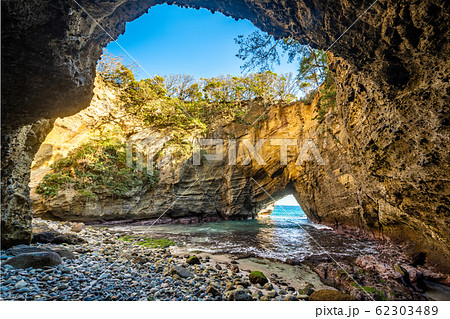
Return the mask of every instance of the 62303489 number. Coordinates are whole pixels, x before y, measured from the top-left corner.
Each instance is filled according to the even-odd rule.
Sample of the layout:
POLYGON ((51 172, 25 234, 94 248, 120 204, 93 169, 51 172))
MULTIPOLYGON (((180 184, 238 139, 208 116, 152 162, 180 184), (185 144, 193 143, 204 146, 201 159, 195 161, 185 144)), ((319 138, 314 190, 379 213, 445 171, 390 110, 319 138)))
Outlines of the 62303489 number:
POLYGON ((376 306, 376 315, 383 315, 387 316, 392 315, 392 316, 401 315, 409 316, 416 315, 428 315, 433 316, 438 314, 438 306, 416 306, 418 307, 410 306, 376 306))

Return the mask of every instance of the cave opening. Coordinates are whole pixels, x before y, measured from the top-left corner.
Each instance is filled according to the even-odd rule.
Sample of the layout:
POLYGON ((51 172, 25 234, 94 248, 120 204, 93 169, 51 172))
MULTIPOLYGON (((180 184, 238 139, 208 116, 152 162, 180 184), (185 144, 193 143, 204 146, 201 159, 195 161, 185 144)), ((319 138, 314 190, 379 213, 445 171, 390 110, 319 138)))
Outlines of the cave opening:
MULTIPOLYGON (((117 137, 121 143, 128 140, 141 128, 134 128, 125 121, 108 122, 108 117, 118 118, 117 110, 110 106, 119 100, 125 110, 134 114, 148 110, 147 105, 159 103, 160 107, 138 119, 151 124, 164 134, 169 130, 183 130, 181 146, 185 148, 187 131, 203 134, 204 127, 210 125, 224 114, 209 114, 207 119, 202 113, 204 105, 210 103, 213 108, 220 108, 226 89, 221 89, 242 75, 242 82, 230 86, 237 91, 243 82, 260 81, 251 78, 252 74, 259 74, 256 69, 248 78, 249 70, 242 70, 243 61, 236 56, 239 49, 236 39, 241 35, 247 35, 262 31, 247 20, 236 20, 221 13, 212 13, 206 9, 196 9, 164 4, 151 7, 147 13, 128 23, 125 32, 105 48, 103 58, 99 60, 93 98, 90 107, 73 116, 57 119, 51 131, 36 154, 32 163, 30 183, 31 197, 34 201, 34 212, 43 217, 92 221, 112 220, 120 215, 117 209, 110 209, 111 216, 104 215, 103 207, 94 202, 100 199, 96 192, 97 188, 105 189, 104 185, 96 185, 105 178, 91 179, 92 172, 82 173, 83 180, 66 173, 74 169, 64 165, 70 162, 87 162, 87 158, 79 159, 74 152, 79 152, 88 141, 97 143, 88 147, 100 148, 96 140, 103 139, 100 144, 117 137), (75 193, 68 195, 69 200, 58 201, 65 184, 76 186, 75 193), (75 208, 67 203, 80 194, 84 199, 76 204, 80 206, 75 208), (91 120, 100 114, 99 121, 91 120), (197 94, 204 94, 199 99, 197 94), (140 105, 137 109, 133 103, 140 105)), ((285 55, 281 54, 267 65, 273 72, 257 84, 265 81, 266 89, 273 85, 273 74, 281 74, 284 89, 289 86, 292 92, 284 96, 275 97, 273 101, 279 102, 289 98, 286 102, 296 101, 307 91, 296 90, 298 85, 291 73, 298 67, 285 55)), ((262 98, 253 92, 240 99, 238 107, 228 110, 236 118, 246 112, 251 113, 252 118, 239 117, 238 121, 247 121, 249 127, 262 120, 271 102, 264 102, 264 108, 248 110, 241 107, 245 98, 256 100, 262 98)), ((113 189, 111 195, 121 198, 132 189, 113 189)), ((113 180, 121 178, 105 170, 102 174, 113 180)), ((119 218, 136 218, 131 211, 119 218)), ((278 170, 270 178, 277 178, 283 170, 278 170)), ((264 39, 277 42, 265 32, 264 39)), ((232 131, 227 138, 238 134, 232 131)), ((103 166, 114 167, 105 162, 103 166)), ((240 97, 239 93, 229 98, 240 97)))
POLYGON ((258 212, 257 217, 260 218, 266 218, 268 217, 276 219, 279 218, 289 218, 302 217, 307 218, 300 205, 297 200, 292 193, 290 194, 285 194, 280 198, 273 201, 265 207, 258 212))
MULTIPOLYGON (((428 144, 414 143, 424 137, 434 142, 441 154, 448 154, 448 136, 440 133, 444 124, 442 107, 446 92, 447 51, 439 43, 445 36, 431 37, 431 35, 446 35, 445 10, 434 10, 436 5, 427 1, 416 4, 396 3, 388 6, 390 13, 406 12, 400 20, 396 14, 387 14, 383 4, 374 2, 368 11, 365 0, 354 8, 338 4, 298 1, 272 1, 262 4, 251 1, 170 1, 191 6, 203 6, 236 17, 249 19, 263 29, 279 37, 292 36, 303 43, 307 42, 324 49, 331 46, 336 57, 334 66, 340 98, 336 120, 342 135, 336 135, 332 128, 329 132, 343 153, 329 147, 326 171, 309 170, 310 187, 300 187, 302 204, 317 219, 359 229, 373 235, 381 234, 398 242, 415 243, 410 247, 426 251, 426 258, 420 255, 418 265, 425 263, 448 272, 448 236, 446 216, 431 213, 442 206, 442 196, 422 181, 411 181, 408 174, 397 174, 416 159, 410 157, 429 153, 428 144), (395 138, 395 143, 385 148, 378 143, 362 152, 360 147, 370 146, 374 132, 379 132, 377 142, 391 140, 396 128, 401 127, 406 138, 395 138), (420 21, 423 36, 411 36, 412 19, 407 10, 412 10, 415 21, 420 21), (401 202, 388 199, 406 189, 401 202), (382 158, 385 165, 371 165, 374 158, 382 158), (400 77, 387 74, 396 68, 400 70, 400 77), (376 126, 360 125, 359 118, 376 126), (395 183, 388 183, 378 176, 394 179, 395 183), (432 97, 420 101, 419 96, 432 97), (374 175, 372 169, 383 170, 374 175), (354 15, 355 23, 349 23, 354 15)), ((125 24, 136 19, 155 2, 144 1, 80 1, 85 8, 76 7, 77 2, 61 6, 47 1, 18 1, 2 1, 3 33, 2 80, 2 169, 2 248, 31 242, 31 215, 28 184, 30 163, 43 137, 52 129, 54 118, 72 115, 87 107, 92 96, 96 63, 104 47, 123 32, 125 24), (30 11, 38 19, 29 19, 30 11), (105 29, 112 35, 105 35, 105 29)), ((448 170, 445 165, 417 165, 412 168, 418 176, 431 176, 438 182, 436 189, 445 189, 442 178, 448 170)), ((300 240, 295 239, 291 246, 272 241, 270 236, 280 230, 261 225, 256 229, 262 239, 267 238, 268 248, 287 247, 284 255, 292 255, 292 247, 299 247, 300 240)), ((78 218, 83 218, 81 209, 63 198, 54 214, 71 212, 78 218)), ((325 243, 319 242, 324 248, 346 247, 321 230, 325 243)), ((253 190, 249 187, 226 195, 240 200, 248 196, 253 190)), ((111 207, 86 207, 103 219, 111 207)), ((249 234, 248 224, 235 224, 242 227, 242 234, 249 234)), ((360 243, 355 243, 353 252, 364 252, 360 243)), ((90 202, 95 194, 85 191, 86 201, 90 202)), ((54 187, 61 183, 60 176, 53 176, 54 187)), ((191 186, 182 184, 178 196, 191 186)), ((165 211, 164 203, 158 198, 158 207, 165 211)), ((121 216, 131 219, 135 217, 127 212, 121 216)), ((264 248, 259 240, 253 247, 264 248)), ((335 255, 344 254, 348 251, 335 251, 335 255)), ((53 147, 48 145, 46 153, 52 152, 53 147)), ((197 196, 189 204, 201 201, 197 196)), ((242 243, 252 238, 242 236, 242 243)), ((197 184, 194 189, 198 194, 200 190, 197 184)), ((293 237, 286 231, 286 239, 293 237)), ((206 231, 198 225, 200 233, 206 231)), ((70 230, 66 223, 64 230, 70 230)), ((328 147, 333 145, 329 139, 328 147)))

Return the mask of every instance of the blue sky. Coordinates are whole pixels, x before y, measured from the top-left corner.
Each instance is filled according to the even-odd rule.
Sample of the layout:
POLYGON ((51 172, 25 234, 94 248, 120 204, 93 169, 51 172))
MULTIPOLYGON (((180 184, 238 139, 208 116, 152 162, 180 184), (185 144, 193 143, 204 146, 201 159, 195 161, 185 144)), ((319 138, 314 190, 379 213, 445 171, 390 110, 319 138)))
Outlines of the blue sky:
MULTIPOLYGON (((158 5, 150 9, 149 13, 127 24, 125 33, 119 37, 117 41, 150 75, 187 74, 193 75, 197 78, 204 77, 209 77, 228 74, 235 75, 241 74, 240 67, 243 62, 234 55, 238 52, 238 48, 233 39, 239 35, 247 35, 258 29, 248 20, 241 20, 237 21, 220 13, 213 14, 205 9, 196 10, 166 5, 158 5)), ((125 63, 129 64, 133 61, 116 43, 112 42, 107 47, 108 52, 117 56, 122 56, 125 63)), ((295 65, 283 63, 274 70, 279 73, 296 72, 295 65)), ((148 77, 146 73, 136 67, 134 70, 138 79, 148 77)))

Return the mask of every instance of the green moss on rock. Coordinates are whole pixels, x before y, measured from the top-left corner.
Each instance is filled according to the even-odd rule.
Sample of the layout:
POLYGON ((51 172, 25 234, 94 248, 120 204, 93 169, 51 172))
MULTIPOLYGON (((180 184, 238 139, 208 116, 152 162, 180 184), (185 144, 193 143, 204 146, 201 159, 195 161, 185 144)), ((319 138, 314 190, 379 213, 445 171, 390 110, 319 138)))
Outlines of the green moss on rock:
POLYGON ((349 295, 339 291, 326 289, 322 289, 314 292, 310 295, 309 300, 312 301, 350 301, 354 299, 349 295))
POLYGON ((201 263, 198 257, 194 255, 192 256, 190 256, 186 261, 188 264, 193 265, 197 264, 201 264, 201 263))
POLYGON ((137 245, 146 247, 151 248, 160 248, 158 249, 165 248, 175 245, 176 244, 173 240, 164 238, 139 238, 139 236, 135 236, 127 235, 120 238, 118 239, 129 242, 133 242, 137 245))
POLYGON ((264 284, 268 283, 268 279, 266 277, 262 272, 258 271, 252 271, 249 275, 249 279, 251 283, 256 284, 264 285, 264 284))

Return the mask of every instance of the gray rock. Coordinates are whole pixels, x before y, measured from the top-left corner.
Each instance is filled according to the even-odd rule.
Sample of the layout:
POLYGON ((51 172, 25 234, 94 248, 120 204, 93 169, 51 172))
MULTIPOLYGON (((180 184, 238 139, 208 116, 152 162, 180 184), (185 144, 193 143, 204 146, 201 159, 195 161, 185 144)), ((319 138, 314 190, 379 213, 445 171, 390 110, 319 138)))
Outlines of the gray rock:
POLYGON ((60 256, 56 253, 52 252, 35 252, 31 253, 25 253, 11 258, 4 262, 5 265, 9 265, 15 268, 23 268, 23 269, 31 267, 34 268, 42 268, 45 266, 55 266, 62 263, 60 256))
POLYGON ((58 254, 61 258, 74 259, 75 257, 73 253, 67 249, 63 248, 56 248, 51 250, 52 251, 58 254))
POLYGON ((28 285, 24 280, 21 280, 17 282, 14 287, 17 289, 20 289, 28 285))
POLYGON ((73 234, 63 234, 53 230, 48 230, 50 231, 46 231, 39 233, 33 233, 32 243, 47 243, 60 244, 64 243, 71 244, 80 244, 85 242, 85 240, 73 234))
POLYGON ((233 289, 235 290, 230 290, 225 293, 227 301, 250 301, 253 299, 251 295, 250 295, 243 289, 233 289))
POLYGON ((176 274, 180 276, 182 278, 187 278, 194 277, 194 275, 192 272, 185 268, 180 266, 175 266, 171 268, 170 271, 171 274, 176 274))
POLYGON ((16 256, 24 253, 43 252, 44 250, 44 249, 37 247, 26 245, 17 245, 7 250, 7 252, 9 255, 16 256))

